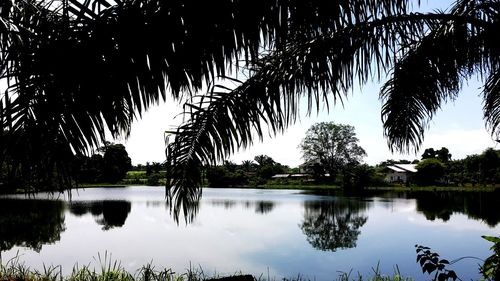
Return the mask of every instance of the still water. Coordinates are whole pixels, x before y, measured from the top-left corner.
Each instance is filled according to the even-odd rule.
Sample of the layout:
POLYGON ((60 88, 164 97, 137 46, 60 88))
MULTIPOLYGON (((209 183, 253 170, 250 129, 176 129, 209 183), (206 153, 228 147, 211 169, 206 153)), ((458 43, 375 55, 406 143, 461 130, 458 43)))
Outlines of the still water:
MULTIPOLYGON (((55 195, 38 195, 36 199, 20 196, 0 197, 0 251, 3 264, 16 255, 31 268, 41 268, 45 265, 61 265, 68 274, 76 263, 99 268, 98 255, 111 254, 113 260, 119 260, 122 266, 133 272, 143 265, 149 263, 181 273, 190 267, 202 268, 205 274, 230 274, 241 271, 259 276, 276 278, 301 276, 313 280, 335 280, 340 272, 369 275, 377 264, 383 274, 392 274, 397 266, 403 275, 413 276, 417 280, 429 279, 415 262, 415 244, 428 246, 450 261, 465 256, 473 256, 483 259, 489 256, 490 243, 481 239, 481 235, 500 235, 500 193, 405 193, 383 194, 361 197, 314 195, 295 190, 204 189, 197 217, 190 223, 176 223, 170 215, 169 208, 165 202, 163 187, 98 188, 73 191, 69 200, 67 194, 55 195)), ((478 279, 478 259, 464 259, 451 266, 463 280, 478 279)))

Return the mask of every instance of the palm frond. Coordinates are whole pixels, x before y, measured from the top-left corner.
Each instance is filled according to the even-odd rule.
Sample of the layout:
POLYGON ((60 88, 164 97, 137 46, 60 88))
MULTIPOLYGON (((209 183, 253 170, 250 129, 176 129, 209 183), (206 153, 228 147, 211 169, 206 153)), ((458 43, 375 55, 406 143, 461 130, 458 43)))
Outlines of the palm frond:
POLYGON ((382 110, 382 119, 384 123, 384 133, 388 140, 389 147, 393 150, 407 152, 412 148, 417 151, 424 138, 424 132, 430 120, 440 107, 449 100, 454 100, 460 91, 462 81, 468 79, 472 74, 485 71, 490 68, 489 55, 482 49, 484 45, 481 41, 482 33, 491 28, 488 17, 483 11, 478 11, 474 1, 458 1, 449 13, 451 17, 443 21, 434 22, 427 25, 429 30, 425 37, 411 45, 407 49, 395 65, 391 79, 385 83, 381 90, 380 97, 384 102, 382 110))
POLYGON ((497 139, 500 134, 499 128, 500 124, 500 73, 497 69, 496 71, 492 73, 488 79, 483 92, 484 98, 484 103, 483 108, 484 112, 484 116, 486 123, 490 130, 493 136, 495 136, 497 139))
POLYGON ((192 168, 220 162, 238 149, 246 147, 252 143, 255 137, 261 138, 266 133, 274 135, 283 131, 297 119, 300 99, 308 99, 308 112, 320 110, 322 104, 341 102, 357 77, 361 84, 367 79, 376 75, 390 65, 397 52, 397 44, 401 42, 411 42, 424 34, 426 23, 443 20, 437 15, 412 14, 404 16, 390 16, 349 27, 331 35, 317 36, 304 42, 291 41, 275 51, 265 55, 254 65, 250 73, 250 78, 234 89, 218 90, 223 87, 212 87, 210 93, 199 97, 199 103, 186 104, 188 120, 174 132, 175 140, 169 146, 167 156, 169 180, 168 187, 173 190, 198 189, 200 182, 188 181, 188 177, 192 179, 199 179, 200 175, 193 176, 190 172, 197 170, 192 168), (380 42, 394 42, 381 47, 380 42), (374 60, 379 69, 372 67, 374 60), (416 25, 413 21, 421 22, 416 25))

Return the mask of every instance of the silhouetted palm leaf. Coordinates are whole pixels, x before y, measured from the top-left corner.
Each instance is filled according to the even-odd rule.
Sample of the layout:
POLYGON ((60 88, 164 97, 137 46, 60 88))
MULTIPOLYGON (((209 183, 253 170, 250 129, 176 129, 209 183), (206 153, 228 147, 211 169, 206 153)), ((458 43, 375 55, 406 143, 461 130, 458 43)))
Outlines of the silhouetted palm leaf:
MULTIPOLYGON (((429 31, 422 39, 409 46, 408 51, 399 59, 394 68, 391 79, 385 84, 381 91, 381 97, 384 101, 382 112, 386 135, 391 148, 400 151, 407 151, 411 148, 418 149, 423 140, 425 130, 429 121, 444 102, 455 99, 460 91, 463 81, 469 78, 474 74, 484 75, 489 72, 495 74, 498 70, 498 46, 492 46, 492 31, 497 29, 497 24, 499 5, 492 2, 480 1, 457 1, 448 14, 452 17, 447 20, 427 25, 429 31)), ((498 116, 490 113, 498 109, 486 98, 485 117, 495 133, 498 116)), ((491 97, 494 87, 485 88, 485 94, 491 97)))

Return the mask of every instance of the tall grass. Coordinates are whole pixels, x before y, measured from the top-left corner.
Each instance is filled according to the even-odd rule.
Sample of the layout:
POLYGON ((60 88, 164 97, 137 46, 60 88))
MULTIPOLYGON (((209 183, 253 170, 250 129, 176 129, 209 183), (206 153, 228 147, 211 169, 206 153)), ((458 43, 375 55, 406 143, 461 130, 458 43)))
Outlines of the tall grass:
MULTIPOLYGON (((4 263, 0 263, 0 281, 192 281, 215 280, 221 277, 216 274, 207 277, 201 268, 194 268, 190 267, 186 272, 179 274, 165 268, 157 269, 151 264, 144 265, 133 274, 123 268, 120 262, 113 260, 111 256, 107 252, 103 255, 99 254, 95 260, 99 265, 97 269, 88 265, 80 266, 75 264, 70 275, 64 276, 62 272, 62 266, 43 266, 43 270, 32 269, 19 259, 19 255, 13 258, 4 263)), ((345 281, 411 281, 411 278, 402 277, 398 270, 391 276, 386 276, 381 274, 377 266, 374 270, 373 275, 366 278, 359 274, 353 276, 352 272, 346 273, 341 273, 337 276, 332 276, 332 280, 345 281)), ((278 280, 289 281, 306 281, 310 279, 300 276, 289 278, 277 279, 268 275, 267 278, 262 276, 253 278, 257 281, 274 281, 278 280)), ((230 277, 236 278, 243 273, 238 273, 230 277)))

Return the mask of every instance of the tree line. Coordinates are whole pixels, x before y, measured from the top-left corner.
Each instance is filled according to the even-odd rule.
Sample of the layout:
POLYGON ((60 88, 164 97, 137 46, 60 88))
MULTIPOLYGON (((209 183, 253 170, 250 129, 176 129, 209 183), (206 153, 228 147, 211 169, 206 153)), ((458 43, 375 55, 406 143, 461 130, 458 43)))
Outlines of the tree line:
POLYGON ((395 160, 389 159, 373 166, 361 162, 366 155, 365 151, 359 144, 353 126, 328 122, 322 122, 313 125, 307 132, 300 145, 302 156, 304 162, 299 168, 291 168, 276 162, 270 156, 264 155, 257 156, 252 160, 243 161, 240 165, 230 161, 226 161, 221 165, 205 168, 206 185, 216 187, 245 186, 255 186, 267 184, 285 185, 290 184, 322 184, 339 186, 345 189, 360 189, 371 186, 386 186, 395 184, 387 181, 386 177, 392 166, 400 164, 415 164, 416 173, 409 173, 407 182, 400 182, 409 185, 427 186, 440 185, 460 186, 493 185, 500 181, 500 150, 489 148, 480 154, 467 156, 466 158, 453 160, 449 149, 445 147, 439 149, 429 148, 425 149, 420 159, 408 160, 395 160), (283 176, 273 179, 274 174, 303 174, 295 178, 283 176))
MULTIPOLYGON (((66 155, 67 161, 65 168, 70 171, 74 176, 68 179, 71 183, 71 185, 85 183, 117 183, 123 179, 131 167, 131 160, 126 150, 124 145, 106 142, 89 156, 85 155, 66 155)), ((54 175, 50 177, 42 177, 35 168, 30 176, 26 176, 26 169, 30 169, 30 166, 18 165, 7 159, 0 164, 0 192, 9 192, 20 188, 27 191, 42 190, 51 190, 67 188, 66 182, 60 180, 62 176, 57 174, 60 170, 56 169, 51 170, 54 175)), ((27 155, 27 157, 32 157, 35 155, 27 155)))

